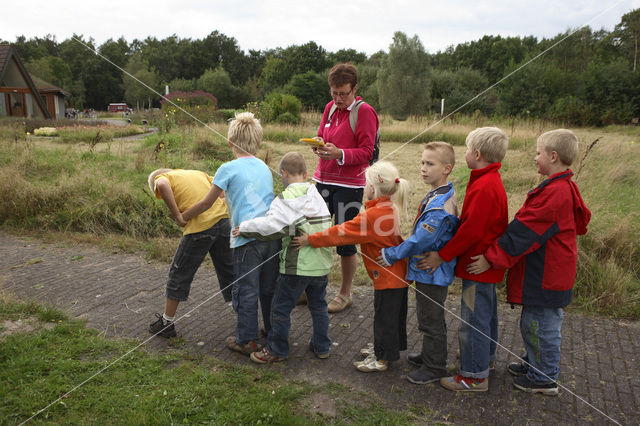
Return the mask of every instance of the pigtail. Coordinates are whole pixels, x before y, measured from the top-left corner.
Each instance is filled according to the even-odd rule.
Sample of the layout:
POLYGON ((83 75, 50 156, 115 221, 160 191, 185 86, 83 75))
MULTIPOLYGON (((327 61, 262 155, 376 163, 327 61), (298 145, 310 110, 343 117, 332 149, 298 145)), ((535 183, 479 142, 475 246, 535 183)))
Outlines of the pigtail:
POLYGON ((386 196, 390 196, 398 210, 403 212, 406 215, 409 193, 409 181, 399 178, 399 174, 397 169, 391 162, 385 161, 379 161, 368 168, 365 173, 367 182, 372 184, 375 190, 375 197, 386 196))
POLYGON ((410 187, 409 183, 406 179, 400 178, 396 178, 396 189, 395 193, 391 197, 399 212, 405 217, 407 216, 409 197, 410 187))

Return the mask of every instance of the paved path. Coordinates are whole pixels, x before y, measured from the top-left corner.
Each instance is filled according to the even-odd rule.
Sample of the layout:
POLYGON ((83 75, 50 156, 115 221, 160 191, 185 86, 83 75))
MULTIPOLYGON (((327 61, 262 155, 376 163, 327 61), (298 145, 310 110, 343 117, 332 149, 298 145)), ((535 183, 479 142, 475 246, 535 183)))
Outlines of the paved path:
MULTIPOLYGON (((224 339, 234 333, 235 315, 231 307, 217 295, 176 324, 189 350, 209 354, 228 362, 277 370, 289 377, 317 383, 328 381, 344 384, 358 390, 375 394, 388 405, 400 408, 419 406, 425 413, 427 422, 440 421, 462 424, 473 423, 487 424, 536 423, 550 424, 607 423, 607 418, 577 398, 573 392, 622 424, 640 424, 640 377, 638 370, 640 355, 640 323, 565 313, 560 382, 570 390, 562 390, 558 398, 526 394, 512 388, 510 375, 504 370, 513 357, 500 349, 496 370, 491 374, 489 392, 470 394, 449 392, 436 384, 421 386, 410 384, 405 377, 411 369, 405 360, 406 354, 385 373, 367 374, 355 371, 352 365, 361 347, 372 341, 372 291, 360 288, 354 299, 354 308, 331 316, 330 336, 334 342, 330 358, 318 361, 308 350, 306 343, 310 335, 310 317, 306 307, 297 307, 292 316, 292 352, 289 361, 269 366, 259 366, 251 363, 248 359, 225 348, 224 339)), ((91 246, 66 247, 0 234, 0 288, 18 296, 52 304, 79 318, 85 318, 90 326, 102 331, 107 335, 143 340, 149 337, 147 326, 163 306, 165 279, 168 265, 147 262, 138 255, 110 254, 91 246)), ((519 309, 513 310, 503 303, 500 307, 500 343, 519 355, 522 350, 518 326, 519 309)), ((217 286, 214 271, 202 267, 194 281, 190 301, 181 304, 178 314, 185 314, 215 293, 217 286)), ((410 297, 408 328, 410 351, 418 348, 414 298, 410 297)), ((450 364, 456 361, 458 319, 448 314, 450 364)), ((157 337, 146 345, 162 351, 168 347, 166 340, 157 337)), ((446 304, 452 311, 459 312, 459 296, 450 296, 446 304)))

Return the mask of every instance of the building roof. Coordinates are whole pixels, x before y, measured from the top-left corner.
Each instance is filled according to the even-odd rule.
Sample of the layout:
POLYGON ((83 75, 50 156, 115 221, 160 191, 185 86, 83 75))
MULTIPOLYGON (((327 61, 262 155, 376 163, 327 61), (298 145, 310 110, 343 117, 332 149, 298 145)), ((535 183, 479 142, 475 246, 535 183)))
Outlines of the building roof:
POLYGON ((32 80, 40 93, 59 93, 64 96, 69 97, 70 93, 64 90, 63 89, 45 81, 34 75, 31 75, 32 80))

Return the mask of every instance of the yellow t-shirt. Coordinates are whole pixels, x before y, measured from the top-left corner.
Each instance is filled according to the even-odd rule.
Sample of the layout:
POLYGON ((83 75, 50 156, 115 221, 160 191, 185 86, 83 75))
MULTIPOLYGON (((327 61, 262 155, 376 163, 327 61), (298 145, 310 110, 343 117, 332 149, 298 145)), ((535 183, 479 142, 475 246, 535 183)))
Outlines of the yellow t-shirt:
MULTIPOLYGON (((169 172, 158 175, 155 180, 154 187, 154 191, 157 198, 161 199, 155 184, 161 178, 166 178, 171 187, 178 209, 182 212, 188 209, 203 198, 208 193, 212 186, 212 178, 202 171, 176 169, 169 172)), ((189 220, 183 231, 183 235, 186 235, 203 231, 208 229, 217 223, 220 219, 229 217, 226 205, 222 199, 218 198, 214 203, 211 208, 189 220)))

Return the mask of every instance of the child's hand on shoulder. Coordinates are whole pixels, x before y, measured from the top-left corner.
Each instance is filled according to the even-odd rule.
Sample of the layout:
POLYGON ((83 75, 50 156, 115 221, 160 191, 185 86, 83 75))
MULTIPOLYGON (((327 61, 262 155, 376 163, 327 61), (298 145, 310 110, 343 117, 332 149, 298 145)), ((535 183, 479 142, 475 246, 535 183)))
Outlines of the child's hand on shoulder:
POLYGON ((298 250, 303 247, 309 245, 308 234, 307 234, 302 231, 300 231, 301 236, 297 236, 293 238, 292 239, 290 245, 298 250))
POLYGON ((384 259, 382 255, 379 255, 375 260, 376 263, 383 267, 387 267, 390 266, 384 259))

